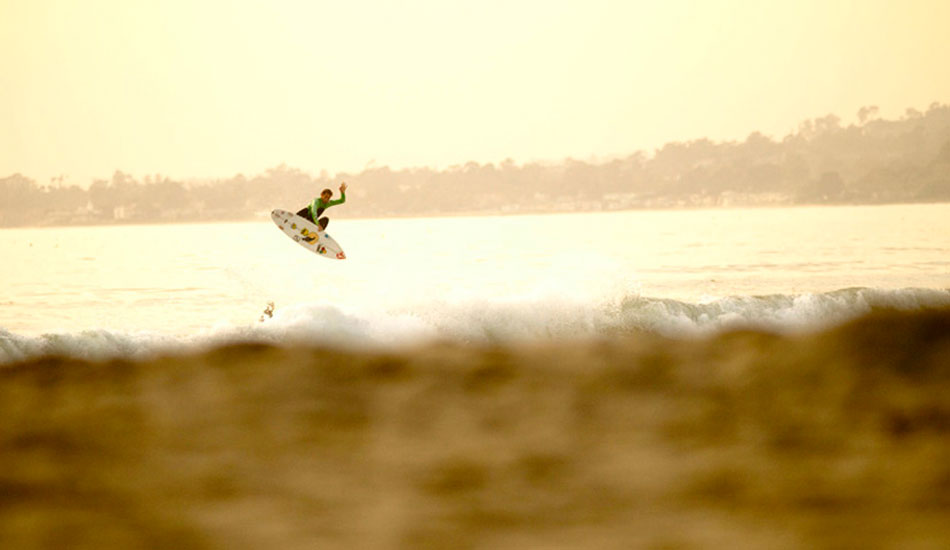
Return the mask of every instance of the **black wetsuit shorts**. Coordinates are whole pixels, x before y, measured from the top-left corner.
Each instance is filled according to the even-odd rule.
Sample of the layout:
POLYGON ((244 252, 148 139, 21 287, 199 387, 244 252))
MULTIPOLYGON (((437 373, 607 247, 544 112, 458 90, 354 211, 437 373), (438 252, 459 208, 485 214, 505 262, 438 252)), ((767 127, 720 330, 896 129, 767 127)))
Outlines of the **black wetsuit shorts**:
POLYGON ((307 206, 297 212, 296 214, 301 217, 310 222, 326 228, 330 220, 327 217, 319 218, 320 214, 322 214, 324 210, 322 208, 317 211, 318 220, 315 220, 312 218, 309 206, 307 206))

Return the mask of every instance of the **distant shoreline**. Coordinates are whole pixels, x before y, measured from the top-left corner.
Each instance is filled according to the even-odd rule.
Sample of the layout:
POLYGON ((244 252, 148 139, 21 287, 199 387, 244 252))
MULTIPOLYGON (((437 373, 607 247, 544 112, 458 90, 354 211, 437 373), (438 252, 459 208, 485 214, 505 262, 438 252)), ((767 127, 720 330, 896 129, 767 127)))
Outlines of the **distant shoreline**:
POLYGON ((641 151, 613 160, 584 162, 568 158, 560 162, 516 164, 509 159, 497 164, 470 162, 445 169, 369 167, 359 173, 313 174, 282 164, 250 177, 241 174, 214 180, 177 180, 157 174, 140 179, 118 170, 109 179, 97 179, 85 188, 56 179, 44 186, 19 173, 0 178, 0 227, 181 223, 255 220, 255 213, 279 207, 296 209, 308 203, 324 188, 336 189, 342 180, 349 184, 345 216, 356 218, 529 214, 631 210, 830 205, 920 204, 950 202, 950 105, 935 103, 924 113, 912 112, 897 121, 862 117, 860 124, 845 126, 833 115, 803 122, 797 131, 779 140, 754 132, 743 141, 715 142, 705 138, 667 144, 650 154, 641 151))
MULTIPOLYGON (((752 209, 760 210, 789 208, 887 206, 940 205, 950 205, 950 201, 934 201, 860 202, 840 203, 750 203, 723 205, 692 204, 671 206, 633 207, 608 209, 572 210, 548 210, 544 209, 530 210, 477 210, 453 212, 425 212, 383 215, 352 215, 338 216, 340 220, 372 220, 428 218, 479 217, 498 217, 604 213, 720 210, 724 211, 752 209)), ((242 223, 269 220, 269 212, 260 212, 256 214, 237 217, 224 217, 136 220, 120 219, 37 224, 0 225, 0 229, 31 229, 77 227, 115 227, 149 225, 181 225, 215 223, 242 223)))

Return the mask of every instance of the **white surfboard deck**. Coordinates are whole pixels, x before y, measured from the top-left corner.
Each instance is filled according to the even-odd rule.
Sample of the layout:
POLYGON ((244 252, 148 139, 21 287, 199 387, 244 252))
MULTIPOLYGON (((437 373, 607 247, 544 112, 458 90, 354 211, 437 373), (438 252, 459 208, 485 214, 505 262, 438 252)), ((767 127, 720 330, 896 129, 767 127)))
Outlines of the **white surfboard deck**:
POLYGON ((276 209, 271 211, 271 216, 275 224, 288 236, 300 245, 316 254, 327 258, 344 260, 346 256, 339 244, 324 231, 311 222, 293 213, 280 209, 276 209))

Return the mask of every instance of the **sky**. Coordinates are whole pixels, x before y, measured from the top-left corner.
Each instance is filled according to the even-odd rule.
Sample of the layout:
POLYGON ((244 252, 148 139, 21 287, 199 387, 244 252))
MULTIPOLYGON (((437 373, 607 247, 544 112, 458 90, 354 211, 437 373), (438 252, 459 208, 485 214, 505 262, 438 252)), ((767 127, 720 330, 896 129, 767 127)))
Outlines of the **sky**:
POLYGON ((55 177, 83 187, 118 170, 137 176, 160 174, 184 180, 253 175, 282 164, 314 173, 357 172, 369 166, 442 168, 467 162, 594 160, 652 151, 668 142, 697 139, 742 140, 755 130, 780 140, 806 119, 834 113, 850 124, 861 106, 877 105, 883 118, 898 118, 910 107, 925 111, 932 102, 950 103, 950 32, 950 0, 573 1, 315 0, 35 0, 0 0, 0 178, 17 172, 45 184, 55 177))

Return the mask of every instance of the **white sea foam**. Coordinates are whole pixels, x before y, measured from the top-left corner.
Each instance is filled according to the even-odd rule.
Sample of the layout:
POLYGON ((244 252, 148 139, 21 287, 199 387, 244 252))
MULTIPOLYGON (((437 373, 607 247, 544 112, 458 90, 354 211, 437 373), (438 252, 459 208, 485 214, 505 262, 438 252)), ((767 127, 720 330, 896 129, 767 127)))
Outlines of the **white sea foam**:
POLYGON ((755 328, 783 332, 804 332, 829 327, 881 307, 905 310, 950 306, 950 290, 918 289, 891 290, 856 288, 817 294, 725 297, 696 303, 645 297, 626 291, 618 297, 591 301, 586 298, 540 294, 513 299, 439 301, 387 310, 347 309, 321 303, 301 303, 280 308, 263 322, 240 326, 218 325, 182 338, 153 332, 127 332, 101 329, 27 336, 0 330, 0 364, 41 356, 56 355, 98 360, 118 357, 135 359, 161 353, 184 352, 232 342, 260 342, 281 345, 318 345, 356 349, 404 347, 439 339, 468 343, 506 343, 604 337, 630 331, 647 331, 673 337, 696 337, 736 328, 755 328))
POLYGON ((624 302, 621 314, 623 328, 653 331, 669 336, 701 335, 726 329, 754 328, 785 332, 795 332, 821 329, 843 322, 878 308, 909 310, 950 306, 950 290, 912 289, 888 290, 864 288, 852 288, 825 293, 792 295, 740 296, 727 297, 704 303, 687 303, 674 300, 631 297, 624 302))

